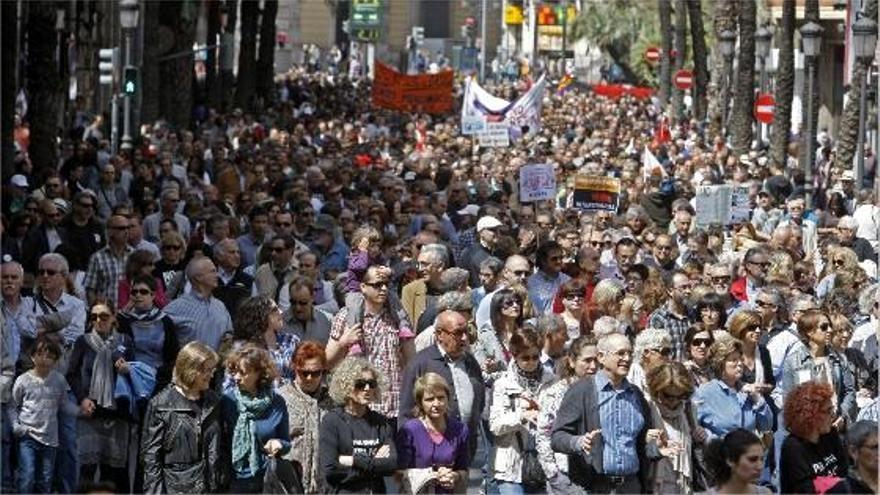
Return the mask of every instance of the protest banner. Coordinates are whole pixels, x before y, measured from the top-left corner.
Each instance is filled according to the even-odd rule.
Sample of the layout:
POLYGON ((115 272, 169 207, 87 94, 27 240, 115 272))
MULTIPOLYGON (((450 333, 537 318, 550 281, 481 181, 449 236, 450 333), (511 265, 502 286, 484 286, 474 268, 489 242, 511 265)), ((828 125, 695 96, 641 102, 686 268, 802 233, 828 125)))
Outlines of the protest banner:
POLYGON ((590 211, 612 211, 616 212, 619 205, 620 185, 620 180, 617 178, 602 176, 590 175, 578 175, 575 179, 575 188, 573 196, 573 206, 580 209, 590 211))
POLYGON ((520 198, 520 202, 528 202, 554 199, 556 192, 556 179, 552 164, 536 164, 521 167, 519 180, 520 198))
POLYGON ((713 224, 728 225, 731 217, 732 186, 728 185, 711 185, 709 186, 698 186, 695 197, 696 221, 697 225, 703 227, 713 224))
POLYGON ((466 116, 462 118, 462 124, 461 131, 462 135, 471 135, 478 134, 486 129, 486 118, 482 116, 466 116))
POLYGON ((450 70, 441 72, 437 74, 428 74, 410 75, 402 74, 383 64, 376 62, 372 96, 373 105, 378 107, 407 112, 423 112, 433 114, 441 114, 452 111, 452 89, 454 72, 450 70))
POLYGON ((750 200, 749 190, 748 186, 742 185, 733 186, 732 194, 731 209, 729 223, 733 224, 737 223, 748 222, 750 219, 752 210, 752 206, 750 200))
POLYGON ((507 147, 510 143, 509 128, 507 124, 503 122, 491 122, 486 124, 485 130, 477 134, 479 141, 479 145, 482 147, 507 147))

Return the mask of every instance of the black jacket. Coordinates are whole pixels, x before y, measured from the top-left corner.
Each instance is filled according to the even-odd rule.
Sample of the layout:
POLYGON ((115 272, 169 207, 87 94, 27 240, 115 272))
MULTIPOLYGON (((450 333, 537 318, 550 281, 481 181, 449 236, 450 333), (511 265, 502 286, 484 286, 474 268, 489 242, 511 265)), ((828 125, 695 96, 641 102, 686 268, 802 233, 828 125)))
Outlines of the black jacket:
POLYGON ((222 422, 220 418, 220 396, 212 390, 206 391, 199 403, 193 402, 182 395, 173 385, 169 385, 151 399, 144 418, 141 452, 144 468, 144 493, 214 493, 222 491, 228 484, 231 467, 227 461, 231 459, 225 439, 232 435, 224 435, 222 422))
POLYGON ((213 292, 214 297, 221 301, 233 317, 237 314, 238 307, 243 300, 251 296, 254 279, 240 268, 235 273, 233 277, 228 284, 224 283, 222 279, 218 279, 218 285, 213 292))
MULTIPOLYGON (((96 354, 86 341, 86 333, 77 339, 73 345, 66 377, 72 391, 76 398, 78 405, 86 398, 94 398, 89 396, 92 377, 95 362, 96 354)), ((117 333, 113 336, 116 340, 112 357, 114 364, 118 358, 122 358, 126 361, 134 361, 134 349, 132 340, 128 335, 117 333)), ((114 410, 97 406, 93 417, 100 418, 116 418, 125 417, 126 413, 119 407, 114 410)), ((117 373, 114 367, 114 384, 117 377, 117 373)))
POLYGON ((355 417, 344 411, 341 406, 328 412, 323 418, 320 429, 320 460, 329 493, 385 493, 384 477, 392 474, 397 466, 397 458, 394 428, 385 416, 369 409, 363 417, 355 417), (353 466, 342 466, 337 459, 341 456, 353 456, 353 466), (389 456, 380 458, 375 456, 380 447, 388 445, 390 452, 389 456))
MULTIPOLYGON (((50 252, 45 224, 31 229, 26 236, 22 246, 22 251, 23 265, 25 272, 32 273, 36 273, 39 260, 41 256, 50 252)), ((67 241, 67 233, 63 226, 59 225, 56 229, 63 245, 67 241)))
MULTIPOLYGON (((407 368, 401 381, 400 404, 398 427, 402 427, 408 419, 413 418, 413 409, 415 405, 414 389, 415 381, 420 377, 430 372, 436 373, 443 377, 449 385, 452 393, 448 403, 449 416, 457 420, 461 421, 457 396, 451 370, 446 360, 440 352, 438 345, 434 344, 418 353, 407 368)), ((470 421, 468 427, 470 432, 479 432, 481 414, 484 408, 486 387, 479 364, 471 353, 466 353, 463 359, 467 373, 470 379, 474 397, 471 408, 470 421)), ((472 456, 476 447, 476 439, 478 435, 471 433, 470 438, 470 452, 472 456)))

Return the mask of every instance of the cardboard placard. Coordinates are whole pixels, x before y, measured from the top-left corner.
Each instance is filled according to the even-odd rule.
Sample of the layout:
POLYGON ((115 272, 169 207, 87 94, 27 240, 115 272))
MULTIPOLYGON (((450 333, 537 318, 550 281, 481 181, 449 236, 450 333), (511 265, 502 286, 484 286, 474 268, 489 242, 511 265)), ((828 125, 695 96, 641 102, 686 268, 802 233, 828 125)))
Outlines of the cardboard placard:
POLYGON ((718 224, 725 225, 730 224, 732 199, 732 186, 728 185, 712 185, 708 186, 698 186, 695 197, 696 222, 698 226, 707 226, 713 224, 718 224))
POLYGON ((611 211, 616 212, 619 205, 620 187, 620 179, 611 177, 592 175, 578 175, 575 179, 575 188, 573 196, 573 206, 580 209, 590 211, 611 211))
POLYGON ((556 177, 552 165, 548 164, 535 164, 521 167, 519 180, 520 198, 520 202, 528 202, 554 199, 556 192, 556 177))
POLYGON ((480 147, 507 147, 510 143, 509 128, 507 123, 501 122, 493 122, 491 123, 487 123, 485 130, 478 134, 480 147))
POLYGON ((485 117, 481 116, 464 116, 462 119, 462 124, 461 131, 462 135, 471 135, 478 134, 484 131, 486 128, 487 123, 485 117))

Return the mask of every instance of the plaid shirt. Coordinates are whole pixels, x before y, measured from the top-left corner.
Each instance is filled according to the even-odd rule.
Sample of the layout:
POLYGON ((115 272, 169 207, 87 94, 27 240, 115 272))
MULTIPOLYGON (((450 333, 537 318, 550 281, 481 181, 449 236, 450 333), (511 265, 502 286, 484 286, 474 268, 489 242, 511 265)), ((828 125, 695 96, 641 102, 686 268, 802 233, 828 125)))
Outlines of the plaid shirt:
MULTIPOLYGON (((365 311, 360 345, 361 349, 361 355, 373 365, 387 382, 387 390, 383 390, 378 400, 371 405, 371 409, 381 413, 390 418, 398 416, 402 369, 402 341, 405 337, 400 336, 400 329, 390 312, 387 308, 377 315, 365 311)), ((340 340, 345 328, 348 309, 343 307, 334 317, 331 327, 330 339, 340 340)))
POLYGON ((687 316, 678 316, 672 313, 669 308, 669 302, 656 310, 650 315, 647 327, 652 328, 666 329, 671 336, 674 353, 673 359, 680 362, 685 359, 684 338, 690 325, 690 321, 687 316))
POLYGON ((93 254, 90 259, 88 269, 83 282, 84 288, 94 291, 96 295, 105 297, 112 302, 115 308, 117 302, 119 281, 125 277, 125 268, 128 257, 135 250, 130 246, 126 245, 124 253, 122 257, 115 256, 108 245, 93 254))

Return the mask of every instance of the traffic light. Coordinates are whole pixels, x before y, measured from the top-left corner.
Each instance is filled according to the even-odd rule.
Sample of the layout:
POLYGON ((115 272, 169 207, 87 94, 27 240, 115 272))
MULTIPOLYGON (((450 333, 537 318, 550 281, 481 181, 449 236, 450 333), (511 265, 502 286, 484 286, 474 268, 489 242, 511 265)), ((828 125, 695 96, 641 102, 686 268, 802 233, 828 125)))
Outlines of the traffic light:
POLYGON ((126 66, 124 70, 123 83, 123 93, 127 95, 132 95, 136 94, 138 87, 138 71, 137 67, 131 66, 126 66))
POLYGON ((115 79, 119 56, 119 48, 103 48, 99 50, 99 62, 98 66, 99 70, 99 83, 103 85, 112 85, 115 79))

